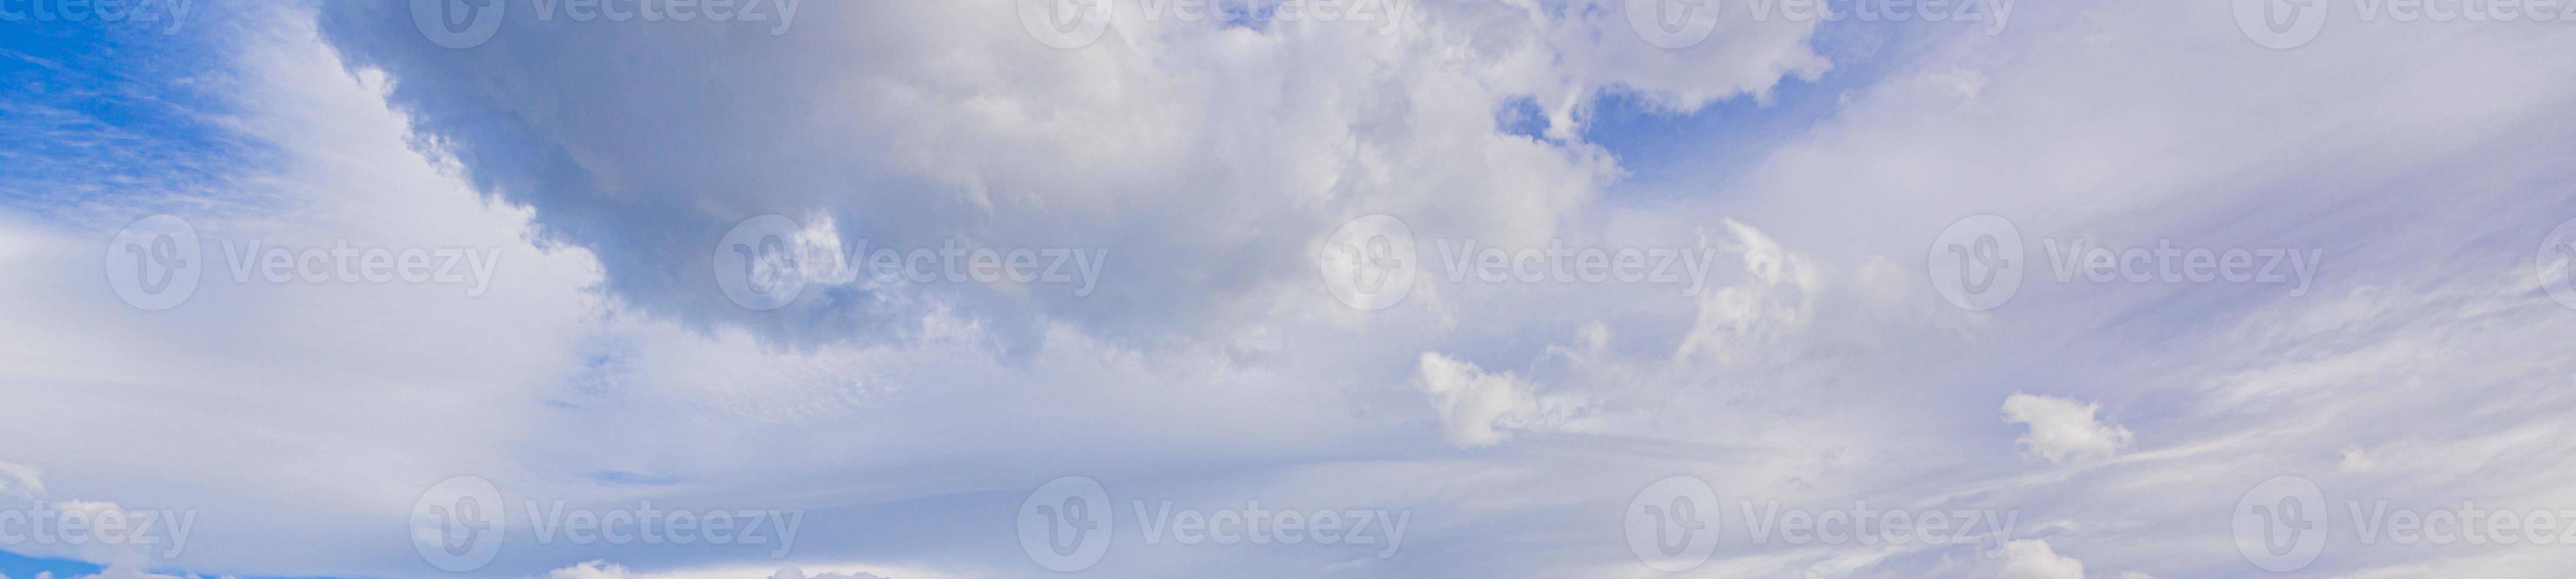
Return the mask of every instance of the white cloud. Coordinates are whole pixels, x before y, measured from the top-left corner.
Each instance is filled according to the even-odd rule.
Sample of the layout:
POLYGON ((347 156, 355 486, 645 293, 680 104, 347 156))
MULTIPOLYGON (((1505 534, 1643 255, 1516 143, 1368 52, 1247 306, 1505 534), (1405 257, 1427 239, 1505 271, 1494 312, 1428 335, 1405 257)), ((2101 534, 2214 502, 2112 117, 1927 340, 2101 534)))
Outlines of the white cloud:
MULTIPOLYGON (((1089 472, 1124 493, 1416 508, 1461 550, 1419 549, 1353 573, 1614 576, 1643 573, 1622 546, 1590 531, 1649 481, 1680 472, 1781 501, 1868 498, 1875 505, 1990 501, 2089 532, 2052 539, 2105 567, 2200 577, 2237 556, 2204 513, 2157 499, 2241 494, 2246 473, 2310 472, 2331 488, 2410 498, 2473 492, 2484 503, 2565 504, 2567 315, 2532 288, 2521 236, 2563 219, 2572 81, 2547 71, 2571 39, 2512 27, 2447 40, 2355 26, 2345 48, 2268 52, 2246 45, 2222 10, 2174 2, 2037 6, 2005 36, 1861 38, 1836 48, 1890 46, 1884 77, 1819 77, 1848 98, 1737 173, 1634 183, 1580 125, 1601 91, 1641 91, 1652 106, 1686 109, 1824 70, 1802 24, 1733 31, 1689 51, 1645 50, 1605 2, 1443 2, 1389 38, 1322 26, 1127 25, 1086 51, 1036 47, 1000 2, 842 3, 806 16, 782 39, 703 28, 514 20, 491 45, 460 51, 426 46, 398 3, 325 3, 321 44, 296 22, 246 44, 242 128, 279 146, 283 171, 250 179, 196 220, 225 237, 503 248, 503 282, 478 300, 406 288, 275 288, 213 283, 184 308, 147 317, 97 288, 97 239, 131 216, 112 206, 93 219, 0 218, 0 267, 0 318, 54 331, 0 334, 0 435, 57 484, 149 506, 204 506, 213 521, 185 566, 292 576, 421 574, 410 545, 372 540, 430 481, 477 472, 525 495, 786 502, 848 538, 901 527, 910 543, 803 540, 799 557, 910 557, 962 569, 1024 569, 1012 538, 954 514, 999 511, 1047 477, 1089 472), (1088 299, 976 286, 817 292, 785 312, 753 313, 725 302, 702 265, 714 235, 749 213, 814 211, 846 240, 1112 246, 1111 277, 1088 299), (1345 218, 1379 211, 1404 215, 1424 238, 1716 247, 1731 266, 1691 299, 1660 288, 1433 284, 1436 306, 1353 315, 1316 290, 1305 246, 1345 218), (1983 315, 1949 309, 1921 283, 1923 243, 1958 216, 2009 214, 2033 237, 2331 248, 2318 291, 2293 298, 2247 288, 2057 283, 2039 263, 2013 304, 1983 315), (2145 449, 2092 402, 2009 392, 2010 384, 2077 382, 2173 404, 2114 403, 2123 422, 2157 434, 2145 449), (2031 474, 1993 434, 1997 398, 2025 453, 2103 470, 2031 474), (1499 131, 1494 110, 1523 98, 1541 105, 1549 139, 1499 131), (1246 463, 1288 475, 1251 489, 1235 471, 1186 476, 1246 463), (2350 425, 2418 422, 2434 412, 2459 421, 2400 433, 2350 425), (669 485, 601 484, 601 473, 642 473, 669 485), (1675 192, 1640 200, 1623 185, 1675 192)), ((1118 576, 1184 576, 1327 567, 1304 552, 1144 549, 1112 557, 1118 576)), ((1743 552, 1746 567, 1925 577, 1910 552, 1743 552)), ((514 545, 499 574, 629 575, 575 547, 514 545)), ((2434 568, 2523 571, 2547 565, 2473 553, 2442 561, 2321 559, 2319 573, 2434 568)), ((2007 568, 2036 577, 2080 576, 2082 563, 2022 540, 2007 568)), ((658 570, 732 555, 673 548, 624 562, 658 570)), ((1714 147, 1680 140, 1643 146, 1695 164, 1714 147)), ((1733 111, 1700 121, 1713 141, 1740 138, 1733 111)), ((33 470, 0 467, 0 486, 42 492, 33 470)), ((784 577, 772 568, 727 567, 689 579, 784 577)))
MULTIPOLYGON (((625 566, 601 560, 592 560, 547 572, 546 579, 763 579, 760 575, 743 576, 746 571, 738 568, 709 570, 691 570, 667 572, 641 573, 631 571, 625 566)), ((766 575, 765 579, 893 579, 889 577, 861 571, 824 572, 808 575, 801 568, 791 566, 778 569, 766 575)), ((945 576, 927 575, 906 575, 905 579, 934 579, 945 576)))
POLYGON ((580 563, 572 566, 554 570, 547 573, 547 579, 626 579, 630 574, 624 566, 599 560, 593 560, 580 563))
POLYGON ((1519 379, 1510 372, 1488 373, 1474 365, 1436 352, 1426 352, 1420 356, 1418 387, 1431 399, 1449 441, 1460 446, 1490 446, 1509 439, 1513 431, 1548 428, 1563 421, 1563 415, 1572 410, 1561 405, 1544 404, 1535 395, 1535 387, 1519 379))
POLYGON ((1716 290, 1699 297, 1697 323, 1679 348, 1677 357, 1686 360, 1697 355, 1705 355, 1727 365, 1738 365, 1766 357, 1780 355, 1782 347, 1793 342, 1811 321, 1818 294, 1825 290, 1820 266, 1807 256, 1794 253, 1756 228, 1731 220, 1722 222, 1731 239, 1720 247, 1741 259, 1747 279, 1741 284, 1716 290))
POLYGON ((819 573, 808 575, 798 568, 788 567, 780 570, 771 576, 771 579, 892 579, 864 572, 844 573, 819 573))
POLYGON ((2077 559, 2057 554, 2045 540, 2013 540, 2004 546, 2002 558, 2003 564, 1997 576, 2001 579, 2084 579, 2084 564, 2077 559))
MULTIPOLYGON (((184 578, 180 576, 152 573, 139 564, 132 562, 120 562, 104 566, 99 573, 79 576, 73 579, 182 579, 184 578)), ((184 579, 199 579, 196 575, 187 575, 184 579)), ((40 574, 38 579, 47 579, 45 574, 40 574)), ((222 579, 232 579, 229 575, 222 579)))
POLYGON ((2132 443, 2133 435, 2128 429, 2116 424, 2108 424, 2098 420, 2099 405, 2048 396, 2016 393, 2007 398, 2002 408, 2005 423, 2026 425, 2028 430, 2018 441, 2032 452, 2053 462, 2062 463, 2095 461, 2108 458, 2132 443))
POLYGON ((1595 200, 1620 171, 1602 149, 1579 139, 1537 140, 1503 131, 1494 118, 1506 103, 1540 102, 1558 135, 1580 135, 1582 112, 1604 92, 1632 93, 1679 112, 1735 95, 1764 94, 1785 78, 1820 73, 1829 65, 1805 44, 1814 22, 1729 20, 1705 43, 1680 51, 1646 45, 1623 16, 1625 1, 1537 2, 1418 2, 1418 13, 1393 28, 1290 21, 1255 28, 1168 19, 1125 20, 1090 48, 1058 51, 1029 38, 1010 2, 812 3, 791 32, 747 41, 718 27, 583 26, 512 18, 490 42, 464 52, 418 42, 405 7, 360 3, 324 5, 323 32, 355 65, 380 67, 396 79, 390 101, 412 113, 419 131, 456 152, 476 183, 502 200, 531 207, 539 234, 598 254, 608 288, 639 309, 706 325, 736 325, 781 343, 899 342, 929 317, 949 315, 978 323, 1015 353, 1026 353, 1047 324, 1061 322, 1121 344, 1164 348, 1179 339, 1228 342, 1338 306, 1317 298, 1305 247, 1347 219, 1380 212, 1404 217, 1417 234, 1542 246, 1567 212, 1595 200), (703 264, 709 243, 738 221, 762 213, 827 216, 845 240, 867 239, 877 246, 1106 247, 1111 261, 1092 297, 947 284, 810 293, 773 316, 727 304, 703 264), (595 58, 703 62, 703 66, 598 67, 595 58), (676 73, 728 91, 667 91, 676 73), (721 123, 630 122, 720 113, 721 123), (490 117, 491 109, 560 112, 490 117))
POLYGON ((31 467, 0 461, 0 493, 16 495, 22 498, 36 498, 45 494, 40 472, 31 467))

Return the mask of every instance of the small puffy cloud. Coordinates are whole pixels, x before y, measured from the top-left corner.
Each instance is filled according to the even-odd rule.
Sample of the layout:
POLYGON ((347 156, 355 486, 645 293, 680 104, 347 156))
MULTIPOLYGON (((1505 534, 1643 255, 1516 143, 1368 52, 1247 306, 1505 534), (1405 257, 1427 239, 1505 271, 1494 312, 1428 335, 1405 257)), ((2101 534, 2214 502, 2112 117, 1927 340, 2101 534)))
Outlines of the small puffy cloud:
POLYGON ((1441 419, 1445 436, 1451 443, 1464 447, 1490 446, 1509 439, 1513 430, 1528 430, 1561 424, 1574 405, 1555 401, 1542 401, 1535 394, 1535 387, 1509 372, 1487 373, 1475 365, 1434 352, 1426 352, 1419 359, 1419 388, 1429 396, 1441 419))
POLYGON ((1796 253, 1760 230, 1730 219, 1722 223, 1734 239, 1717 248, 1741 258, 1744 269, 1743 282, 1699 296, 1696 324, 1678 349, 1677 357, 1687 359, 1700 354, 1727 365, 1739 365, 1776 351, 1802 333, 1814 318, 1816 295, 1824 289, 1823 268, 1810 257, 1796 253))
POLYGON ((14 495, 25 498, 32 498, 44 494, 44 488, 37 470, 31 467, 0 461, 0 494, 14 495))
POLYGON ((2002 408, 2006 423, 2027 425, 2029 431, 2018 440, 2032 452, 2059 464, 2108 458, 2132 443, 2133 435, 2126 427, 2101 422, 2096 415, 2100 406, 2067 399, 2016 392, 2008 397, 2002 408))
POLYGON ((2016 540, 2006 544, 2003 554, 2004 564, 1998 575, 2002 579, 2084 579, 2084 564, 2079 560, 2055 553, 2049 544, 2042 540, 2016 540))
MULTIPOLYGON (((547 575, 547 579, 697 579, 731 575, 732 571, 720 574, 691 572, 673 573, 636 573, 621 565, 600 560, 594 560, 551 571, 547 575)), ((864 572, 834 573, 830 572, 807 575, 798 567, 785 567, 770 575, 769 579, 890 579, 882 576, 864 572)))
MULTIPOLYGON (((179 576, 152 573, 139 564, 130 562, 121 562, 107 566, 98 573, 74 578, 78 579, 183 579, 179 576)), ((184 579, 200 579, 195 575, 191 574, 184 579)), ((40 574, 38 579, 50 579, 47 575, 40 574)), ((235 579, 230 576, 226 576, 222 579, 235 579)))
POLYGON ((889 579, 882 576, 861 572, 853 574, 835 573, 821 573, 813 575, 805 575, 800 568, 788 567, 780 570, 772 575, 771 579, 889 579))
POLYGON ((623 579, 628 575, 628 571, 624 566, 598 560, 594 560, 551 571, 547 575, 548 579, 623 579))

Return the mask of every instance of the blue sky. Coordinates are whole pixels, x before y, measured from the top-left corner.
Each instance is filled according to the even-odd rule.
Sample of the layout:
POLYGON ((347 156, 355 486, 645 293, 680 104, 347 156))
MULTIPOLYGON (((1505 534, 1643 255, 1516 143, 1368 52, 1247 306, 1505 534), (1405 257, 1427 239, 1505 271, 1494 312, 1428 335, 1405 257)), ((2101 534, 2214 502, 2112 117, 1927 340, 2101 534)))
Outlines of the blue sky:
MULTIPOLYGON (((730 5, 417 2, 147 3, 157 21, 0 19, 0 258, 0 506, 0 579, 203 577, 662 579, 1059 577, 2542 577, 2576 569, 2526 521, 2576 517, 2575 357, 2576 281, 2576 80, 2559 73, 2576 24, 2368 12, 2360 3, 1962 3, 1979 21, 1884 20, 1889 1, 1828 3, 1851 18, 1799 18, 1791 4, 1586 0, 1245 3, 1204 18, 1121 0, 1103 16, 1049 2, 780 0, 730 5)), ((66 7, 18 0, 0 16, 66 7)))

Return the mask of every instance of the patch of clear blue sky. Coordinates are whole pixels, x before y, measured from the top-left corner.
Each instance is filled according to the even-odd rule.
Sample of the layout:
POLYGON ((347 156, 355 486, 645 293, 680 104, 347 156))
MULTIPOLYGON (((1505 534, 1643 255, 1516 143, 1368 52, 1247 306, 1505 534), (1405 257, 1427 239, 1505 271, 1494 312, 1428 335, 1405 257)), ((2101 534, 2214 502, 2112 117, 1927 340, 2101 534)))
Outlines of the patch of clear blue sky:
POLYGON ((231 128, 228 121, 240 108, 228 100, 236 81, 225 55, 230 24, 224 11, 208 5, 176 23, 0 19, 0 205, 41 216, 79 207, 148 204, 215 191, 228 180, 271 162, 260 146, 231 128))
MULTIPOLYGON (((258 146, 228 127, 226 118, 239 108, 228 100, 233 80, 219 40, 227 27, 219 10, 199 10, 173 28, 170 21, 152 23, 21 19, 0 19, 0 206, 44 217, 81 207, 148 205, 213 190, 213 186, 268 162, 258 146)), ((75 560, 33 557, 0 548, 0 574, 15 579, 31 579, 44 572, 63 579, 100 572, 100 565, 75 560)))
MULTIPOLYGON (((41 573, 49 573, 56 579, 71 579, 101 572, 105 566, 76 560, 33 557, 12 552, 6 549, 0 549, 0 575, 13 579, 33 579, 41 573)), ((184 577, 196 576, 184 570, 174 569, 151 569, 153 573, 168 574, 184 577)), ((289 578, 250 576, 226 576, 235 579, 325 579, 321 578, 289 578)))
MULTIPOLYGON (((1609 92, 1600 97, 1590 112, 1581 138, 1603 147, 1617 157, 1630 177, 1609 190, 1611 201, 1638 201, 1670 196, 1716 194, 1759 164, 1764 155, 1838 113, 1846 95, 1870 88, 1906 62, 1907 50, 1931 35, 1957 32, 1954 28, 1974 25, 1958 23, 1903 23, 1846 21, 1821 23, 1811 40, 1811 47, 1832 61, 1832 68, 1812 81, 1791 75, 1774 86, 1767 104, 1747 94, 1716 102, 1684 114, 1661 109, 1632 93, 1609 92)), ((1508 122, 1519 117, 1508 110, 1500 116, 1508 122)))
POLYGON ((97 565, 73 560, 37 558, 20 555, 0 548, 0 574, 15 579, 32 579, 40 573, 50 573, 58 578, 66 578, 98 573, 103 567, 97 565))
MULTIPOLYGON (((41 573, 49 573, 55 579, 72 579, 101 572, 105 566, 76 560, 33 557, 15 553, 0 548, 0 575, 13 579, 33 579, 41 573)), ((151 569, 154 573, 175 575, 181 577, 197 577, 187 571, 175 569, 151 569)), ((227 576, 233 579, 331 579, 327 578, 290 578, 255 576, 227 576)))

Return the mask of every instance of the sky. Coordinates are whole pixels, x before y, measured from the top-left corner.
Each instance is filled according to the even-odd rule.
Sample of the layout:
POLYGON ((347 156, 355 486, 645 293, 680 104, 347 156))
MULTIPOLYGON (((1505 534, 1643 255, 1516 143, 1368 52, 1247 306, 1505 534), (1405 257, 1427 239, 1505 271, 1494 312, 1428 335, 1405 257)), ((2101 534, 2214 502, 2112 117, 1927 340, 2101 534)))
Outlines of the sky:
POLYGON ((2562 6, 2436 1, 1598 0, 292 0, 0 1, 0 579, 178 578, 913 579, 1059 577, 1969 577, 2002 579, 2557 577, 2576 571, 2576 262, 2576 15, 2562 6))

